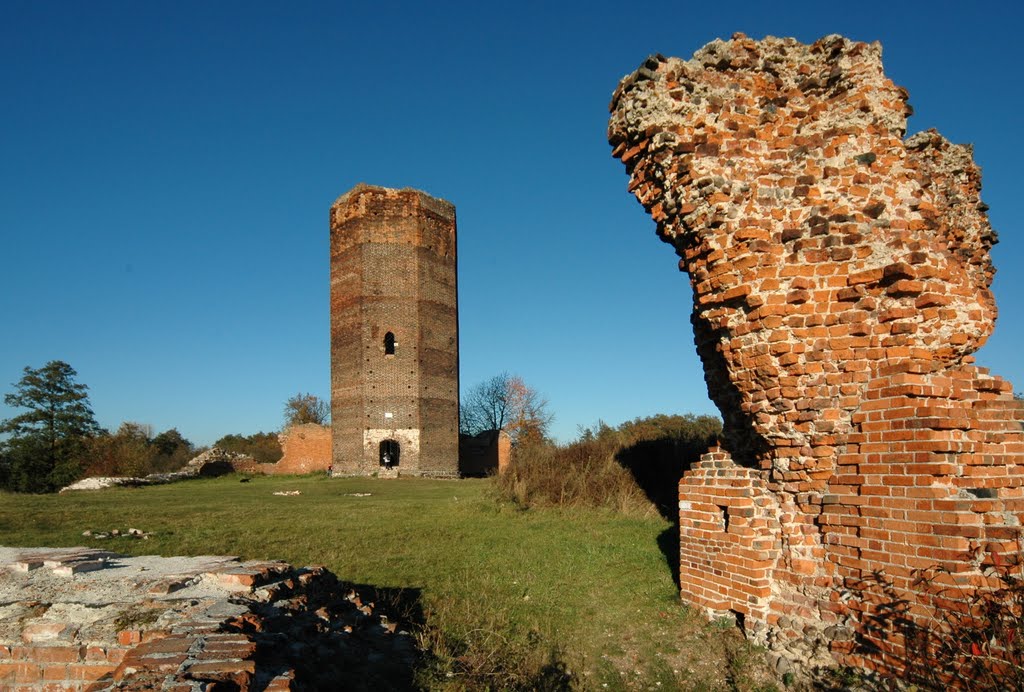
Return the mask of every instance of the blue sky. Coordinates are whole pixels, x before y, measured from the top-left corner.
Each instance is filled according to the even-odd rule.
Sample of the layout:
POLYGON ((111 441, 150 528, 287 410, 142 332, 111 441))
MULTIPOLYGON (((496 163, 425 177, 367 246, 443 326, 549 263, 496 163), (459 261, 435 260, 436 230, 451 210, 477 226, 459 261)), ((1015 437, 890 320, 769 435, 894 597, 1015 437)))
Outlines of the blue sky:
POLYGON ((6 0, 0 10, 0 390, 8 393, 25 368, 61 358, 77 369, 101 424, 114 430, 125 419, 179 430, 195 443, 207 444, 225 434, 279 429, 285 400, 300 390, 329 398, 327 211, 335 198, 359 182, 420 189, 455 203, 458 215, 462 389, 504 370, 521 376, 549 399, 558 439, 572 439, 578 427, 657 413, 712 413, 689 325, 689 287, 671 248, 655 239, 653 224, 626 189, 627 177, 605 141, 607 105, 618 81, 654 52, 686 58, 707 42, 733 34, 793 36, 808 43, 830 32, 882 43, 888 76, 909 90, 914 109, 909 132, 934 127, 954 142, 971 142, 984 173, 983 197, 1002 242, 993 251, 1000 319, 978 362, 1024 388, 1024 314, 1021 170, 1023 89, 1019 44, 1024 12, 1016 3, 620 3, 68 2, 6 0))

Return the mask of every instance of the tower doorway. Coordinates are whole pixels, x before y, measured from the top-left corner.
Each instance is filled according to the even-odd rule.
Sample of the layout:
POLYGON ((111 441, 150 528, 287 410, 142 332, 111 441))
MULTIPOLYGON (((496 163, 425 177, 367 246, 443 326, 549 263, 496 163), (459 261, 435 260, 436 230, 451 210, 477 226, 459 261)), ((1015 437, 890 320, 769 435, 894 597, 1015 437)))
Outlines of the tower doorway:
POLYGON ((380 442, 379 447, 379 462, 381 467, 388 468, 393 468, 399 466, 400 456, 400 446, 398 442, 392 439, 387 439, 380 442))

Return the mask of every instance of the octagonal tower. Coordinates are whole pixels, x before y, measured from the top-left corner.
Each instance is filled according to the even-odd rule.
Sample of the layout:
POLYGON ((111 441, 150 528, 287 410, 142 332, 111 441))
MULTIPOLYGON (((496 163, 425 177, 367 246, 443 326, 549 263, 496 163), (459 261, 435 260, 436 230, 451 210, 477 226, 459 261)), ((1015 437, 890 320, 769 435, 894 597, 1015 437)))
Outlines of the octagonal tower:
POLYGON ((398 190, 360 184, 336 200, 330 211, 332 426, 332 476, 374 475, 458 476, 459 427, 457 274, 455 206, 411 188, 398 190))

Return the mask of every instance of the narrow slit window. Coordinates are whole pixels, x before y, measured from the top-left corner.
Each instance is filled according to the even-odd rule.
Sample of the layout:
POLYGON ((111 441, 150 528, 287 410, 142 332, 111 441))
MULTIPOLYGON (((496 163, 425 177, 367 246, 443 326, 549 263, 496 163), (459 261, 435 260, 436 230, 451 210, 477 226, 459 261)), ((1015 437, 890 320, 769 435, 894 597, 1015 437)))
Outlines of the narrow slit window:
POLYGON ((386 333, 384 340, 384 349, 385 355, 395 355, 396 344, 395 335, 390 331, 386 333))

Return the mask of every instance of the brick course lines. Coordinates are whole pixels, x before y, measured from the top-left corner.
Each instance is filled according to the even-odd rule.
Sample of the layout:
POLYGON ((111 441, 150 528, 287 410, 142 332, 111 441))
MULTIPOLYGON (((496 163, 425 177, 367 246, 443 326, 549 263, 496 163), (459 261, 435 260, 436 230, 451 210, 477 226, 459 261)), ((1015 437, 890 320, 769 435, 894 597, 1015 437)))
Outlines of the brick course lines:
POLYGON ((360 184, 337 200, 330 211, 331 319, 333 475, 370 475, 381 471, 381 444, 390 439, 399 445, 397 471, 403 474, 429 476, 458 476, 458 334, 455 206, 412 189, 396 190, 360 184))
POLYGON ((877 603, 869 577, 878 572, 911 603, 908 618, 926 627, 942 605, 913 579, 919 571, 940 566, 961 584, 986 587, 985 567, 1016 554, 1024 503, 1024 406, 1013 399, 1011 385, 973 364, 973 355, 992 331, 996 315, 989 250, 996 241, 980 197, 981 177, 968 146, 954 145, 932 130, 905 139, 908 95, 883 73, 880 46, 829 36, 811 45, 770 37, 758 42, 739 34, 707 45, 687 61, 655 55, 621 81, 610 104, 609 142, 629 173, 629 188, 655 221, 659 238, 673 246, 693 288, 692 322, 709 394, 724 416, 723 440, 680 481, 682 597, 714 613, 736 613, 748 634, 784 658, 812 665, 829 662, 829 651, 842 662, 899 674, 905 652, 900 636, 878 636, 877 603))
POLYGON ((44 689, 99 692, 118 689, 210 689, 269 690, 350 688, 358 681, 384 689, 409 687, 418 654, 415 641, 398 620, 375 607, 375 591, 343 582, 322 567, 295 568, 282 562, 257 561, 241 562, 231 557, 208 556, 191 558, 129 557, 86 548, 25 550, 0 548, 0 596, 6 605, 0 612, 0 690, 24 691, 44 689), (105 563, 103 568, 78 574, 61 572, 60 565, 90 556, 105 563), (152 587, 171 580, 181 583, 172 593, 152 587))
POLYGON ((282 458, 274 465, 264 465, 265 472, 273 474, 301 474, 328 470, 331 464, 331 454, 332 440, 330 427, 311 423, 288 427, 278 435, 282 450, 282 458))

